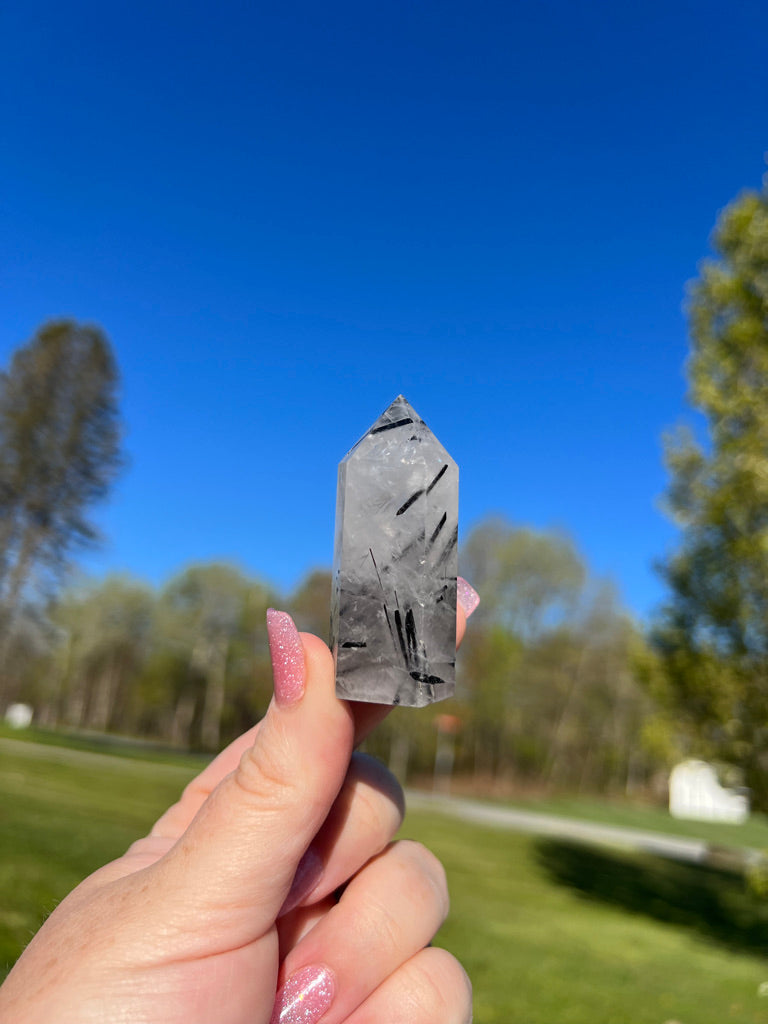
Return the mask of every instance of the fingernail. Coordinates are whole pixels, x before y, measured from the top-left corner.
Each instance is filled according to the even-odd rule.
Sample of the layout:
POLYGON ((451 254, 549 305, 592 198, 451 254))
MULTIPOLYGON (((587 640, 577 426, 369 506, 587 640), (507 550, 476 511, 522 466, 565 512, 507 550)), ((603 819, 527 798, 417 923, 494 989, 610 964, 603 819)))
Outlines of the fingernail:
POLYGON ((480 604, 480 596, 468 582, 460 575, 457 579, 457 599, 464 612, 468 619, 480 604))
POLYGON ((315 889, 323 872, 323 860, 311 845, 301 859, 297 867, 291 887, 282 907, 279 912, 278 917, 282 916, 294 908, 315 889))
POLYGON ((297 629, 289 614, 272 609, 267 610, 267 627, 273 672, 273 681, 275 698, 278 705, 285 706, 293 704, 300 700, 304 693, 305 679, 305 667, 303 647, 297 629))
POLYGON ((333 975, 326 967, 310 966, 300 970, 290 977, 277 993, 270 1024, 315 1024, 326 1012, 332 1003, 335 992, 333 975))

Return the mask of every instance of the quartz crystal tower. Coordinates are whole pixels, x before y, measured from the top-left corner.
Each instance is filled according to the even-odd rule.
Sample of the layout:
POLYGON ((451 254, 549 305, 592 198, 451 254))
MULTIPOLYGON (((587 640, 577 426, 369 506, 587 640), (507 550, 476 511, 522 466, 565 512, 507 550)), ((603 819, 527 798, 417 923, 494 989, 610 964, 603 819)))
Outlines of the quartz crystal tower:
POLYGON ((458 510, 458 466, 403 396, 399 396, 339 464, 331 625, 331 642, 336 662, 336 694, 344 699, 421 707, 454 694, 455 679, 456 601, 458 510))

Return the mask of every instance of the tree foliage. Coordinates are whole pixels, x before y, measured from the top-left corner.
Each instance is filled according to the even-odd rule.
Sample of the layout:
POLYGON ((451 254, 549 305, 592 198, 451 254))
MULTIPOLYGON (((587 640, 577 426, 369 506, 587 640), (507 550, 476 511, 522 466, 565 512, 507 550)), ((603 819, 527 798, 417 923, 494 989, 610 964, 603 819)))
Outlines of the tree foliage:
POLYGON ((459 721, 451 762, 475 789, 508 792, 516 787, 575 789, 585 792, 633 792, 646 786, 664 761, 649 755, 643 730, 655 714, 651 699, 636 679, 635 657, 643 647, 642 637, 620 607, 611 587, 591 580, 587 568, 569 539, 560 534, 518 527, 499 519, 480 523, 470 534, 460 554, 461 569, 483 595, 459 656, 459 683, 455 700, 431 706, 420 713, 427 729, 406 709, 394 712, 368 743, 399 772, 431 773, 439 760, 442 716, 452 715, 459 721))
POLYGON ((538 532, 526 527, 512 527, 503 519, 490 519, 472 532, 462 550, 463 571, 484 596, 477 617, 482 622, 494 621, 519 637, 531 640, 569 615, 574 610, 586 578, 585 568, 570 539, 562 534, 538 532))
POLYGON ((41 706, 46 708, 48 718, 66 725, 103 731, 124 729, 129 732, 138 718, 133 683, 144 668, 149 654, 154 616, 154 594, 148 586, 127 576, 111 575, 98 583, 81 584, 66 592, 49 611, 54 633, 51 655, 46 671, 40 673, 37 698, 41 706))
POLYGON ((196 677, 202 682, 203 699, 199 714, 200 744, 207 749, 219 748, 229 679, 238 675, 238 667, 244 668, 249 685, 253 687, 253 660, 258 646, 263 647, 266 637, 264 621, 271 594, 266 587, 248 579, 235 566, 215 564, 191 566, 174 578, 163 591, 159 602, 166 637, 188 652, 189 679, 196 677))
POLYGON ((691 431, 679 431, 667 441, 667 458, 671 479, 668 508, 683 532, 679 548, 662 567, 671 595, 654 635, 661 656, 667 696, 675 708, 693 750, 740 765, 759 805, 768 808, 768 183, 760 191, 745 191, 720 214, 712 239, 714 255, 702 263, 699 277, 690 288, 689 309, 691 352, 688 364, 689 399, 706 420, 706 443, 699 443, 691 431))
POLYGON ((0 661, 6 661, 12 630, 25 593, 34 585, 39 589, 60 575, 73 549, 94 540, 97 534, 87 515, 92 505, 104 497, 120 465, 120 433, 116 395, 118 375, 110 345, 100 329, 64 320, 43 325, 28 344, 17 350, 7 371, 0 375, 0 661))
MULTIPOLYGON (((645 736, 654 720, 651 697, 636 682, 637 652, 649 657, 638 632, 621 609, 611 587, 593 582, 573 545, 560 535, 520 528, 498 520, 476 526, 464 547, 483 598, 460 653, 457 697, 421 710, 396 709, 368 740, 368 750, 385 759, 401 778, 436 774, 452 769, 476 790, 506 792, 517 786, 601 792, 629 792, 645 788, 667 753, 653 754, 645 736), (536 614, 516 615, 524 594, 541 593, 536 614), (493 580, 499 564, 507 564, 504 583, 494 595, 493 580)), ((300 625, 324 634, 330 598, 330 573, 316 569, 291 594, 278 596, 266 585, 230 565, 211 563, 186 568, 158 590, 126 576, 112 576, 68 589, 34 619, 26 618, 7 698, 32 703, 37 722, 46 726, 119 732, 158 740, 173 746, 214 750, 253 724, 265 712, 273 689, 264 616, 269 603, 290 610, 300 625)), ((659 751, 658 728, 652 738, 659 751)))

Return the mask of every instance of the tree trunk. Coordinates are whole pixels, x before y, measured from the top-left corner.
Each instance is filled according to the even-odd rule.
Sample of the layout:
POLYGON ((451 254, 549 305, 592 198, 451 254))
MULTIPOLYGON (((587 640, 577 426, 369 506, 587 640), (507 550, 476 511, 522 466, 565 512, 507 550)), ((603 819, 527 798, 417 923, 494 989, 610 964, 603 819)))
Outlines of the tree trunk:
POLYGON ((18 600, 25 581, 37 547, 37 540, 32 530, 28 530, 24 539, 15 567, 11 573, 7 591, 0 602, 0 688, 7 668, 8 656, 10 652, 18 609, 18 600))
POLYGON ((409 764, 411 740, 403 731, 396 731, 391 735, 389 762, 389 770, 402 785, 406 784, 409 764))
POLYGON ((473 748, 473 771, 475 784, 486 781, 492 777, 493 773, 493 758, 487 736, 484 736, 482 730, 477 729, 475 733, 473 748))
POLYGON ((433 778, 433 791, 446 794, 450 793, 450 787, 455 755, 455 734, 451 733, 447 734, 438 731, 437 737, 433 778))
POLYGON ((106 731, 109 722, 112 715, 117 686, 119 679, 119 671, 115 656, 111 654, 105 671, 101 672, 98 677, 95 696, 89 715, 89 726, 100 731, 106 731))
POLYGON ((205 701, 202 714, 201 729, 201 743, 205 749, 218 750, 220 742, 221 717, 225 700, 226 667, 229 644, 227 638, 218 638, 210 643, 207 653, 205 701))
POLYGON ((12 547, 14 543, 14 535, 17 531, 17 523, 13 515, 10 514, 4 528, 0 530, 0 595, 4 588, 4 582, 9 571, 7 561, 12 547))
POLYGON ((192 744, 191 729, 194 718, 196 700, 194 695, 190 693, 180 695, 175 707, 170 729, 169 740, 172 746, 191 748, 192 744))
POLYGON ((563 704, 554 729, 551 735, 547 756, 542 774, 543 781, 548 785, 556 782, 561 775, 560 767, 563 756, 563 734, 566 726, 577 704, 577 700, 581 695, 581 685, 584 668, 588 652, 586 645, 580 652, 567 695, 563 704))
POLYGON ((67 633, 64 648, 56 653, 50 663, 50 675, 52 683, 46 698, 36 710, 35 715, 37 724, 45 728, 55 729, 58 725, 64 709, 64 681, 67 675, 68 665, 71 646, 71 635, 67 633))

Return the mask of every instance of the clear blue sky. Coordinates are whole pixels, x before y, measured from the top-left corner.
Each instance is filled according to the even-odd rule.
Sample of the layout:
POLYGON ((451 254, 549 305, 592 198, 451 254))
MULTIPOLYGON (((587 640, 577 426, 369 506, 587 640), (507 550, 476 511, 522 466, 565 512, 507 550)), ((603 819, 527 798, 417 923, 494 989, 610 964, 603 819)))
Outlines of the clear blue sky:
POLYGON ((394 396, 404 393, 462 467, 462 533, 491 511, 537 527, 560 526, 570 532, 594 572, 614 577, 629 608, 644 618, 663 595, 651 565, 675 539, 656 506, 664 487, 659 434, 686 413, 682 367, 688 345, 682 305, 685 281, 694 275, 718 210, 743 187, 759 185, 768 141, 768 5, 764 2, 581 3, 565 0, 331 3, 26 2, 7 0, 0 13, 1 140, 0 145, 0 363, 47 318, 65 315, 102 324, 115 346, 123 376, 122 402, 131 464, 100 520, 109 540, 91 569, 123 568, 159 583, 190 560, 228 557, 288 589, 312 566, 331 563, 336 463, 394 396))

